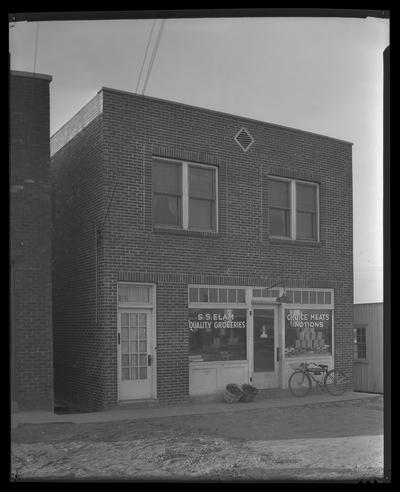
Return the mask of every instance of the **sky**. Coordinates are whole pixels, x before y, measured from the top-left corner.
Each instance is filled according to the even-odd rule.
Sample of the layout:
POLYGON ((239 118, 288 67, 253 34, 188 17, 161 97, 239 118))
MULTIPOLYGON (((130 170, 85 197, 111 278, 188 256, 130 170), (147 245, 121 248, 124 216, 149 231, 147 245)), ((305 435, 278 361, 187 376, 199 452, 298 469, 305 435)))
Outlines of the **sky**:
POLYGON ((220 18, 166 19, 154 61, 149 73, 151 56, 161 24, 161 18, 155 22, 141 77, 139 77, 154 19, 87 21, 14 22, 9 29, 9 45, 11 69, 48 74, 53 77, 50 87, 50 125, 52 134, 73 116, 103 87, 142 93, 146 76, 149 72, 145 95, 193 105, 313 132, 353 142, 353 237, 354 259, 354 303, 383 302, 383 51, 389 44, 389 19, 313 18, 220 18))

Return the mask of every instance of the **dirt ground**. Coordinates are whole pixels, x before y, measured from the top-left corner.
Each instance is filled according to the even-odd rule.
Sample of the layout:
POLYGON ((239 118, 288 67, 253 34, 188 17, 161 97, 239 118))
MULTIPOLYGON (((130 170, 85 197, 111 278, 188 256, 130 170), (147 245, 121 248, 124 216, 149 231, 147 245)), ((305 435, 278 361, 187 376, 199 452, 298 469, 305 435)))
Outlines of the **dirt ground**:
POLYGON ((58 424, 20 425, 11 432, 12 444, 11 464, 12 478, 19 480, 32 478, 58 479, 213 480, 328 479, 365 479, 382 474, 383 397, 375 396, 367 399, 333 402, 289 407, 232 411, 222 413, 159 418, 145 420, 82 424, 58 424))

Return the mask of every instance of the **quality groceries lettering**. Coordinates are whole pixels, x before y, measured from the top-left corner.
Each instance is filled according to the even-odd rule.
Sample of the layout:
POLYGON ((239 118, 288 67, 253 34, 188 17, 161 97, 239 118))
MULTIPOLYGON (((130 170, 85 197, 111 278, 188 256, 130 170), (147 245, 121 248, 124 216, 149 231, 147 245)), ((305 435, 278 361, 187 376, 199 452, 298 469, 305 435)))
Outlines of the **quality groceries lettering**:
POLYGON ((235 321, 234 315, 230 309, 226 312, 222 313, 196 313, 196 320, 189 320, 188 324, 191 331, 204 330, 209 331, 212 329, 220 329, 224 328, 229 329, 246 329, 246 320, 240 320, 235 321))

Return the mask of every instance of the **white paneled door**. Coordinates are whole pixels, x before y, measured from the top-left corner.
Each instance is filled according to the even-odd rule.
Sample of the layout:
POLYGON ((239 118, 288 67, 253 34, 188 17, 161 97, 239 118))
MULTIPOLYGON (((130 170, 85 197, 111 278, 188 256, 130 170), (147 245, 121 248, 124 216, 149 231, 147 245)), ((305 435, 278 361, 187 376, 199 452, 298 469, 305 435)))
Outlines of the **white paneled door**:
POLYGON ((147 309, 120 309, 118 314, 118 386, 119 400, 128 400, 148 398, 154 397, 155 362, 154 355, 154 340, 152 311, 147 309))

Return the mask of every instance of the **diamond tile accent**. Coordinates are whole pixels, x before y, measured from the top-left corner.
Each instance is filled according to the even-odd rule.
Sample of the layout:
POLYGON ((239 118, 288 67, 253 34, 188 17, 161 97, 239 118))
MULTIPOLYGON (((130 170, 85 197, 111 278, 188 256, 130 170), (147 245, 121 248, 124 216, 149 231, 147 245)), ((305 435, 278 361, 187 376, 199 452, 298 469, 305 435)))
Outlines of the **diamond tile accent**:
POLYGON ((246 152, 254 142, 254 139, 248 131, 247 129, 243 128, 236 134, 234 138, 236 142, 237 142, 244 152, 246 152))

